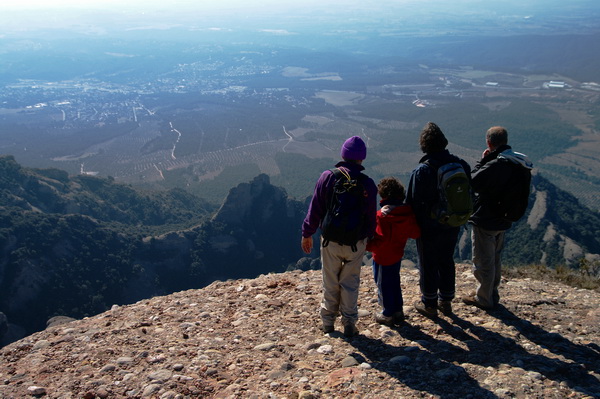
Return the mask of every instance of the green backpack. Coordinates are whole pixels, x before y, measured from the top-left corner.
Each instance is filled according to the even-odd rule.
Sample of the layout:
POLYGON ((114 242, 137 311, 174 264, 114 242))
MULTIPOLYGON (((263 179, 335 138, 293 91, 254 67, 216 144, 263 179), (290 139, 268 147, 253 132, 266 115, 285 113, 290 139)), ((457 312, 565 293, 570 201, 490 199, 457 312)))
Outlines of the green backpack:
POLYGON ((460 226, 466 223, 469 219, 473 212, 473 192, 470 183, 469 177, 460 162, 452 162, 437 166, 426 160, 426 164, 437 170, 438 198, 432 209, 431 216, 440 223, 454 227, 460 226))

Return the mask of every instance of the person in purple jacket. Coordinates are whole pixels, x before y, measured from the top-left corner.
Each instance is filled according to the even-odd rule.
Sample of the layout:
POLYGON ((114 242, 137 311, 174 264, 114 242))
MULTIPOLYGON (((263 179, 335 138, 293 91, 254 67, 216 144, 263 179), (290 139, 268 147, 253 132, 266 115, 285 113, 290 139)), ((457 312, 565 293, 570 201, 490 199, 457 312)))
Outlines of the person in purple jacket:
MULTIPOLYGON (((336 318, 340 313, 345 336, 351 337, 359 333, 356 324, 358 317, 358 297, 362 260, 365 252, 367 240, 374 235, 376 224, 377 200, 377 188, 373 180, 367 176, 360 176, 364 168, 361 164, 366 157, 367 149, 363 140, 356 135, 346 140, 342 146, 340 154, 343 160, 334 166, 354 179, 360 179, 364 188, 365 220, 356 245, 343 245, 334 241, 327 242, 321 239, 321 255, 323 286, 323 297, 320 309, 320 315, 322 322, 321 330, 325 333, 333 332, 336 318)), ((316 184, 307 214, 302 225, 302 234, 301 247, 306 254, 311 253, 313 246, 313 236, 322 225, 331 199, 336 178, 334 170, 326 170, 320 176, 316 184)))

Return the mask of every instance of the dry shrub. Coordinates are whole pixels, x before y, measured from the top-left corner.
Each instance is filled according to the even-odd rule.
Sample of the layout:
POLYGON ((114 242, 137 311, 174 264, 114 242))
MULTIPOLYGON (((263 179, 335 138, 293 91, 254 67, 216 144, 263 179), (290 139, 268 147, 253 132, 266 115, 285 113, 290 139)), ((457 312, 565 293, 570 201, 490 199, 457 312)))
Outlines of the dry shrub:
POLYGON ((549 267, 545 265, 536 264, 524 266, 504 268, 504 273, 506 277, 529 278, 548 281, 561 282, 573 287, 600 291, 600 262, 596 261, 590 262, 586 260, 581 260, 579 268, 571 268, 565 265, 561 265, 554 268, 549 267))

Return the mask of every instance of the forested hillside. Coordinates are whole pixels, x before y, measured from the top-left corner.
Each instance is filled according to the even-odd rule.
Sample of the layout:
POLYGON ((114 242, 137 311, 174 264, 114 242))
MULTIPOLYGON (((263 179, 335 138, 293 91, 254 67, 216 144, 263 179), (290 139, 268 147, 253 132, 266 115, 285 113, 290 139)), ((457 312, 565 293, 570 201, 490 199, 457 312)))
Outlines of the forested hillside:
POLYGON ((166 192, 144 193, 121 184, 115 184, 112 180, 86 176, 69 177, 66 172, 55 169, 24 169, 10 156, 2 156, 0 160, 0 290, 0 311, 29 331, 41 328, 40 324, 48 315, 65 314, 81 317, 105 310, 111 303, 123 301, 123 285, 140 271, 132 261, 144 235, 185 228, 201 223, 213 211, 206 202, 177 188, 166 192))
POLYGON ((130 303, 143 298, 206 285, 217 279, 254 276, 276 270, 283 270, 301 256, 297 237, 304 207, 302 203, 289 201, 285 192, 270 185, 267 175, 258 176, 252 183, 242 184, 232 192, 217 214, 206 202, 180 189, 158 192, 142 192, 127 185, 117 184, 113 180, 86 176, 69 176, 61 170, 23 168, 10 156, 0 157, 0 312, 7 316, 16 337, 42 329, 50 316, 63 315, 79 318, 95 314, 105 310, 114 304, 130 303))

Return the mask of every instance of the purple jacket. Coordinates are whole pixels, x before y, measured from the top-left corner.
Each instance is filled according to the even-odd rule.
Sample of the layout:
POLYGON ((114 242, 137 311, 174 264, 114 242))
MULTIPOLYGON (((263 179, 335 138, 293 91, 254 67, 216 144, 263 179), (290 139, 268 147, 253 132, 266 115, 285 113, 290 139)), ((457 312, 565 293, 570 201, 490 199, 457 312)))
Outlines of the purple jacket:
MULTIPOLYGON (((327 210, 327 205, 330 201, 335 181, 334 173, 330 170, 326 170, 321 175, 316 183, 313 196, 311 200, 307 214, 302 225, 302 237, 309 237, 313 235, 321 225, 327 210)), ((367 204, 368 208, 367 215, 367 221, 363 232, 360 237, 361 239, 370 238, 374 235, 376 226, 377 200, 377 188, 373 180, 367 177, 363 182, 368 195, 367 204)), ((343 168, 347 170, 352 178, 365 169, 362 165, 342 161, 335 165, 338 168, 343 168)))

